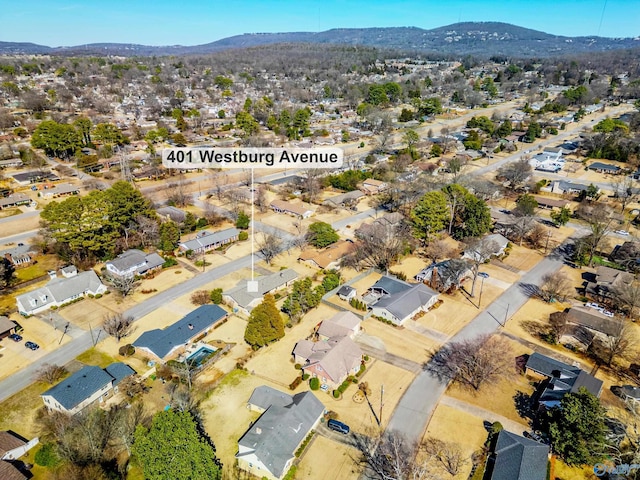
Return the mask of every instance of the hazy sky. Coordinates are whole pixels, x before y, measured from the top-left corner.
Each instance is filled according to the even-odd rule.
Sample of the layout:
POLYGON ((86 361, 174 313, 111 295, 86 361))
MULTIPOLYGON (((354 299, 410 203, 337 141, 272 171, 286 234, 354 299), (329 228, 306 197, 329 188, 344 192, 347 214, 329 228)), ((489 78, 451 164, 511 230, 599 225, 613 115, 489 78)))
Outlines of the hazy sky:
POLYGON ((191 45, 207 43, 229 36, 252 32, 320 31, 342 27, 367 27, 412 26, 428 29, 463 21, 501 21, 558 35, 577 36, 597 35, 609 37, 640 37, 640 0, 403 0, 389 1, 367 0, 202 0, 81 0, 0 0, 0 41, 21 41, 53 46, 75 45, 100 42, 135 43, 150 45, 191 45))

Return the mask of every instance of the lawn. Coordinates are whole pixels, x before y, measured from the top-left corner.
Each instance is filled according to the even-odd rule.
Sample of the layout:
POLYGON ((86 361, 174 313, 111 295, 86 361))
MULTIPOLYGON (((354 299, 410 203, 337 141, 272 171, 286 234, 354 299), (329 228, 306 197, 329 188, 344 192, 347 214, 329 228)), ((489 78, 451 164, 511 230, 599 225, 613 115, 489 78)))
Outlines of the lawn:
POLYGON ((29 281, 46 275, 49 270, 56 270, 60 265, 59 259, 54 255, 42 255, 44 256, 39 256, 34 264, 23 268, 16 269, 15 274, 16 282, 20 283, 29 281))
POLYGON ((110 356, 98 350, 94 347, 93 347, 76 357, 76 361, 77 360, 87 365, 95 365, 104 368, 112 363, 116 362, 117 360, 110 356))
POLYGON ((35 425, 35 416, 38 409, 43 406, 40 395, 52 386, 42 382, 36 382, 27 387, 9 398, 0 404, 0 430, 12 430, 25 437, 30 438, 37 436, 37 429, 35 425))

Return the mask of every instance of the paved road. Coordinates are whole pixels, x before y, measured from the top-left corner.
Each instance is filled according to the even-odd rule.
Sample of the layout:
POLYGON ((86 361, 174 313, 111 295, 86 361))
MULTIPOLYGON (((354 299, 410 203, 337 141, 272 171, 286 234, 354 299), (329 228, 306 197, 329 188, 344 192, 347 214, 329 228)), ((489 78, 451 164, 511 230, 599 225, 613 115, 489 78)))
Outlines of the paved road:
MULTIPOLYGON (((25 367, 18 373, 11 375, 0 382, 0 401, 2 401, 33 383, 33 377, 40 366, 46 363, 64 365, 91 347, 93 343, 91 333, 86 331, 81 333, 73 333, 73 340, 42 357, 35 362, 25 367)), ((136 320, 146 315, 177 298, 200 288, 204 285, 242 268, 249 267, 251 263, 251 256, 248 255, 200 274, 142 302, 124 312, 125 315, 133 316, 136 320)), ((93 330, 94 339, 104 338, 104 332, 93 330)))
POLYGON ((29 218, 37 216, 39 216, 40 212, 41 211, 35 210, 31 210, 33 211, 29 211, 3 218, 0 219, 0 224, 5 223, 14 222, 19 220, 23 220, 29 218))
POLYGON ((22 233, 10 236, 4 237, 0 237, 0 245, 3 245, 15 243, 23 243, 28 240, 38 235, 39 230, 31 230, 22 233))
MULTIPOLYGON (((555 252, 545 258, 526 274, 521 277, 520 281, 512 286, 480 313, 464 328, 450 339, 450 343, 470 339, 482 334, 492 334, 519 309, 530 298, 526 292, 526 286, 531 284, 539 285, 543 275, 559 270, 563 264, 564 258, 555 252)), ((393 413, 387 429, 405 435, 409 441, 419 443, 432 414, 446 389, 448 382, 441 381, 425 369, 416 378, 406 391, 393 413)))

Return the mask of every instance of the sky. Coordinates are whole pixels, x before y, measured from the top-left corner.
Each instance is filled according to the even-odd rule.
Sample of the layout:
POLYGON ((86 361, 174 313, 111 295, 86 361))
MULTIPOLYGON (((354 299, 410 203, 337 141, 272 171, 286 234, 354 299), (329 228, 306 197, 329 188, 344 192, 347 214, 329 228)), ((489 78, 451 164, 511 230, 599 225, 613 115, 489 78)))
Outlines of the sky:
POLYGON ((149 45, 194 45, 208 43, 225 37, 247 33, 263 32, 322 31, 334 28, 391 27, 410 26, 430 29, 462 21, 500 21, 553 34, 569 36, 640 37, 640 0, 386 0, 159 0, 0 0, 0 41, 29 42, 51 46, 67 46, 101 42, 130 43, 149 45))

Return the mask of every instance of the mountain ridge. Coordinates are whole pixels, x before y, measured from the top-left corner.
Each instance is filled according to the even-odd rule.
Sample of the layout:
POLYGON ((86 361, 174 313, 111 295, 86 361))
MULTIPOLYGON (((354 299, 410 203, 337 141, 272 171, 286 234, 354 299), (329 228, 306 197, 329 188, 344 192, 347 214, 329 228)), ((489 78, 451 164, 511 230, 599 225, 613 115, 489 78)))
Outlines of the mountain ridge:
POLYGON ((97 43, 71 46, 53 47, 27 42, 0 42, 0 54, 97 55, 140 56, 193 55, 213 53, 229 49, 245 48, 280 43, 298 43, 352 45, 450 55, 476 55, 481 56, 504 55, 515 57, 547 57, 579 53, 627 49, 640 46, 640 37, 612 38, 593 36, 571 37, 551 34, 503 22, 462 22, 426 30, 419 27, 393 27, 335 28, 319 32, 284 32, 272 33, 264 32, 246 33, 227 37, 204 44, 188 46, 178 45, 152 46, 128 43, 97 43))

